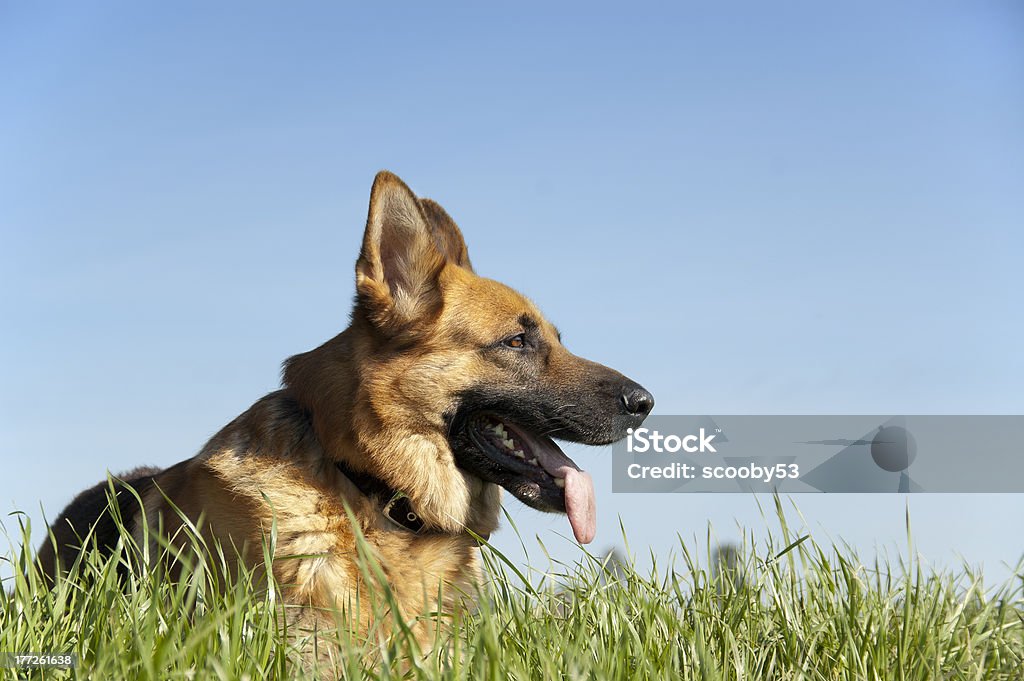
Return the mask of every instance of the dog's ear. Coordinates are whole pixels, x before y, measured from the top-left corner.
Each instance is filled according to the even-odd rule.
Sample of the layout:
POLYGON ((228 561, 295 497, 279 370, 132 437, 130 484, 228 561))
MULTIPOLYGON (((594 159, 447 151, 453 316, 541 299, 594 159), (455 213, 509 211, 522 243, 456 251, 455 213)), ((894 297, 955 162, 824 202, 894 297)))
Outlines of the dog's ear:
POLYGON ((418 199, 398 177, 388 171, 382 171, 376 176, 371 192, 369 211, 361 252, 356 265, 356 287, 358 304, 364 308, 372 321, 380 326, 396 330, 406 323, 426 315, 441 302, 437 282, 446 260, 437 247, 432 230, 418 199))
POLYGON ((419 203, 430 225, 437 247, 448 262, 464 268, 473 271, 468 252, 462 233, 456 223, 438 203, 430 199, 420 199, 419 203))

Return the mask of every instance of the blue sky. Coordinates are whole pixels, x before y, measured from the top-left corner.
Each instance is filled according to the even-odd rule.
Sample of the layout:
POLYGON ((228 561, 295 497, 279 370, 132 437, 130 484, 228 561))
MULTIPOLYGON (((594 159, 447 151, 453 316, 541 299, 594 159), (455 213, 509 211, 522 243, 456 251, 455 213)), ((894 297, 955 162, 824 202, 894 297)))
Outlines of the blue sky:
MULTIPOLYGON (((194 454, 209 436, 277 384, 280 361, 322 342, 345 326, 370 181, 380 167, 398 172, 418 193, 440 200, 463 227, 477 271, 526 291, 561 329, 571 350, 622 370, 655 392, 659 413, 1024 413, 1021 292, 1024 288, 1024 13, 1018 3, 794 3, 660 5, 397 5, 344 8, 332 3, 272 6, 198 3, 0 6, 0 452, 0 508, 57 513, 76 491, 114 471, 144 463, 168 465, 194 454)), ((1024 514, 1022 496, 803 496, 794 499, 818 539, 845 539, 865 552, 902 545, 905 504, 909 503, 920 552, 947 565, 957 552, 995 573, 1022 554, 1021 536, 1006 534, 1024 514)), ((711 521, 723 539, 765 529, 753 497, 612 495, 609 451, 570 451, 597 479, 600 546, 615 543, 621 515, 634 550, 668 552, 678 534, 702 536, 711 521)), ((510 500, 507 506, 524 534, 540 534, 557 556, 573 557, 565 519, 540 515, 510 500)), ((496 535, 499 546, 515 550, 509 531, 496 535)))

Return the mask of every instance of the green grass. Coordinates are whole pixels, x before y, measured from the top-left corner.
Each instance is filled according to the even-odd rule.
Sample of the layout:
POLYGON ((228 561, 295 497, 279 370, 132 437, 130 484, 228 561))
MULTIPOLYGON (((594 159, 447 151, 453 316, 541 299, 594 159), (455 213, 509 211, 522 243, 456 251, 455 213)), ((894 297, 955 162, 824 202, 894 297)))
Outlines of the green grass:
MULTIPOLYGON (((713 570, 695 558, 693 542, 680 542, 675 563, 639 571, 628 559, 621 564, 580 552, 581 560, 573 565, 548 564, 542 571, 514 564, 492 548, 483 549, 490 577, 479 596, 479 610, 439 635, 435 651, 421 660, 414 642, 402 632, 387 640, 376 634, 361 642, 344 633, 336 635, 343 665, 336 673, 339 678, 692 679, 1024 679, 1024 571, 1020 565, 1009 583, 989 588, 967 567, 954 572, 927 572, 919 562, 863 562, 851 551, 790 532, 779 510, 782 530, 758 546, 749 538, 713 570)), ((0 651, 75 652, 80 660, 77 670, 32 672, 32 678, 162 679, 247 679, 336 678, 298 665, 294 639, 283 628, 276 591, 245 574, 227 584, 219 583, 217 551, 195 561, 187 577, 176 582, 137 567, 122 589, 117 583, 116 561, 138 562, 130 541, 116 559, 87 558, 76 569, 85 579, 64 581, 49 591, 28 571, 19 569, 0 595, 0 651)), ((6 558, 23 567, 29 558, 20 548, 6 558)), ((712 550, 709 539, 700 551, 712 550)))

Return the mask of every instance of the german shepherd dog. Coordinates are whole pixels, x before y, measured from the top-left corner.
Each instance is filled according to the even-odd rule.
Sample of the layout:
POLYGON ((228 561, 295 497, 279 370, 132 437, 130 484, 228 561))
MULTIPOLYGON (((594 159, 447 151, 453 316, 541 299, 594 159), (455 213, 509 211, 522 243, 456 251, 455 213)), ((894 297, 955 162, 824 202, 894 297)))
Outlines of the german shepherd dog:
MULTIPOLYGON (((616 371, 569 353, 558 332, 528 299, 506 286, 475 274, 459 227, 435 201, 417 198, 399 178, 385 170, 374 181, 361 251, 356 264, 356 295, 349 328, 322 345, 285 361, 282 388, 265 396, 217 433, 196 456, 163 470, 142 467, 113 481, 119 514, 139 544, 160 522, 165 537, 189 519, 205 538, 236 549, 231 566, 262 567, 265 539, 276 522, 276 557, 272 570, 286 602, 302 613, 305 625, 322 626, 322 613, 356 603, 355 590, 369 587, 358 566, 357 541, 364 541, 382 567, 401 617, 410 623, 423 613, 455 611, 479 579, 479 537, 487 537, 498 527, 501 487, 534 509, 567 514, 575 539, 587 544, 596 534, 593 481, 550 438, 598 446, 614 442, 643 421, 655 404, 651 393, 616 371), (143 503, 125 491, 133 487, 143 503)), ((93 549, 111 553, 117 536, 106 482, 81 493, 60 515, 38 557, 50 580, 75 560, 89 531, 93 549)), ((363 632, 375 616, 365 609, 349 614, 363 632)))

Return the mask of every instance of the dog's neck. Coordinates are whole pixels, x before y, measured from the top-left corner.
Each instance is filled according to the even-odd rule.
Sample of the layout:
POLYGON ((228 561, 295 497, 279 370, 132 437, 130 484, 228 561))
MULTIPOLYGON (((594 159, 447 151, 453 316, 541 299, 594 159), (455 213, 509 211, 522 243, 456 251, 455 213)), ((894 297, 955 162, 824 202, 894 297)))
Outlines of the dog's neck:
POLYGON ((339 460, 335 464, 339 472, 350 480, 361 493, 380 507, 380 512, 397 527, 401 528, 414 534, 418 534, 424 531, 425 524, 413 507, 407 496, 403 493, 394 489, 384 481, 372 475, 354 470, 344 462, 339 460))
POLYGON ((315 432, 328 457, 334 460, 344 460, 358 470, 363 468, 354 431, 360 380, 359 366, 364 356, 371 352, 370 348, 360 347, 354 327, 350 328, 312 350, 289 358, 285 363, 283 373, 284 387, 311 416, 315 432))
POLYGON ((357 473, 380 479, 391 488, 406 495, 415 511, 431 529, 456 534, 470 530, 485 537, 497 528, 500 506, 500 489, 456 468, 442 428, 438 426, 433 434, 402 430, 401 423, 414 422, 423 423, 424 415, 416 411, 415 405, 386 403, 375 391, 373 369, 390 351, 382 346, 366 321, 356 317, 348 329, 315 349, 291 358, 284 365, 284 387, 310 415, 314 430, 326 456, 333 462, 357 473))

